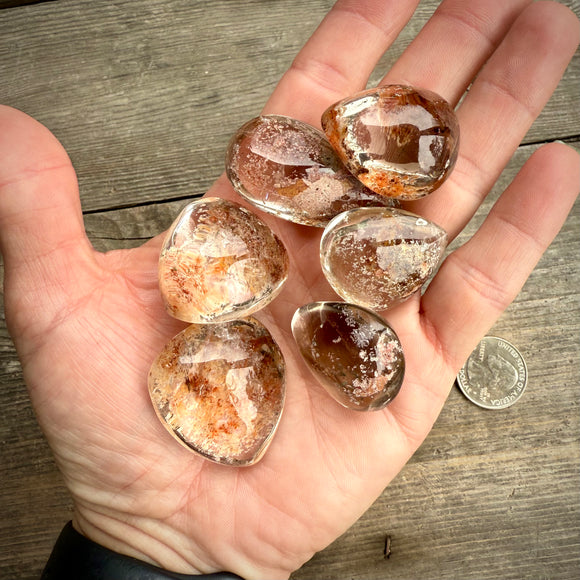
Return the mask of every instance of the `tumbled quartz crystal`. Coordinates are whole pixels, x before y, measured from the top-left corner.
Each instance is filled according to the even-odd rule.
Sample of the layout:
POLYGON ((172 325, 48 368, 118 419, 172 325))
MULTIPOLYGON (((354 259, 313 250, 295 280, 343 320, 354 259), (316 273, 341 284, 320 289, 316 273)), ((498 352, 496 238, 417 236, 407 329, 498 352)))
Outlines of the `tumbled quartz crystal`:
POLYGON ((346 170, 323 133, 312 126, 291 118, 277 115, 266 115, 253 119, 241 127, 232 138, 226 153, 226 172, 233 186, 239 194, 262 210, 299 224, 323 227, 335 215, 352 208, 370 205, 381 206, 393 205, 392 201, 366 188, 346 170))
POLYGON ((405 367, 403 351, 399 340, 393 329, 375 313, 355 305, 341 302, 315 302, 297 309, 292 321, 292 331, 301 354, 313 374, 332 397, 349 409, 365 411, 383 409, 398 393, 403 382, 405 367))
POLYGON ((158 417, 171 434, 182 444, 206 458, 219 463, 238 466, 251 465, 260 459, 270 443, 279 422, 283 408, 285 393, 285 366, 281 351, 268 331, 260 322, 250 317, 245 319, 210 325, 191 325, 172 339, 152 364, 148 380, 149 393, 158 417))
POLYGON ((459 124, 453 109, 442 97, 430 91, 401 85, 387 85, 359 93, 335 104, 326 110, 322 117, 322 126, 329 140, 348 169, 370 189, 385 196, 406 200, 417 199, 430 193, 440 186, 450 173, 457 158, 459 139, 459 124))
POLYGON ((421 288, 439 264, 447 243, 447 233, 434 223, 409 212, 394 208, 359 208, 340 214, 329 223, 322 236, 320 253, 323 273, 333 288, 344 300, 375 310, 384 310, 403 301, 421 288))
POLYGON ((279 238, 258 217, 239 205, 219 198, 205 198, 194 201, 186 206, 169 230, 162 248, 159 264, 159 286, 167 311, 176 318, 192 323, 214 323, 247 316, 268 304, 279 292, 288 275, 289 260, 286 250, 279 238))

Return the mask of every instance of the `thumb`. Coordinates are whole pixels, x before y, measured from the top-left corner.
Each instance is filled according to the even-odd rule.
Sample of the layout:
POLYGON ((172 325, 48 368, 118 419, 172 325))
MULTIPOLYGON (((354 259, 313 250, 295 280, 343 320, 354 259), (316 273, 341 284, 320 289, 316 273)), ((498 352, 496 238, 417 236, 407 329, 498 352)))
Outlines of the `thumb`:
POLYGON ((67 291, 74 291, 73 275, 79 260, 87 262, 91 252, 91 246, 85 234, 75 173, 67 154, 55 137, 42 125, 23 113, 8 107, 0 106, 0 248, 5 266, 6 315, 13 334, 18 334, 22 327, 33 322, 38 324, 38 330, 65 305, 67 291))

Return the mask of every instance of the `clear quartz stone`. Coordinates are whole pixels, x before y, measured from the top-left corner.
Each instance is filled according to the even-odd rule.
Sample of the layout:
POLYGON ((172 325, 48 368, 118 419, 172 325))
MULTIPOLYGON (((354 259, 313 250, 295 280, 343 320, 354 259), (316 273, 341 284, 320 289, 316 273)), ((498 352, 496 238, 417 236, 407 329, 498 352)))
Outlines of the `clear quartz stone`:
POLYGON ((275 115, 267 115, 253 119, 241 127, 233 137, 228 147, 226 157, 226 172, 233 186, 240 195, 261 209, 290 221, 305 225, 323 227, 332 217, 346 210, 367 205, 386 206, 393 205, 393 201, 371 191, 364 186, 347 171, 323 133, 314 127, 292 118, 275 115))
POLYGON ((406 200, 420 198, 430 193, 440 186, 450 173, 457 158, 459 139, 459 123, 451 106, 440 96, 430 91, 401 85, 388 85, 364 91, 335 104, 326 110, 322 117, 322 126, 329 140, 348 169, 370 189, 385 196, 406 200))
POLYGON ((195 201, 186 206, 169 230, 162 248, 159 264, 159 286, 167 311, 176 318, 192 323, 214 323, 247 316, 268 304, 279 292, 288 275, 289 262, 286 250, 279 238, 258 217, 239 205, 219 198, 204 198, 195 201))
POLYGON ((251 318, 210 325, 191 325, 171 340, 152 364, 148 380, 149 393, 158 417, 171 434, 182 444, 206 458, 218 463, 240 466, 253 464, 260 459, 270 443, 281 417, 285 394, 285 365, 281 351, 268 331, 261 323, 251 318))
POLYGON ((348 211, 336 217, 329 223, 322 236, 320 254, 323 273, 333 288, 344 300, 375 310, 384 310, 401 302, 419 290, 439 265, 447 243, 447 233, 437 225, 409 212, 393 208, 361 208, 348 211))
POLYGON ((300 307, 292 319, 292 332, 303 358, 313 374, 332 397, 346 408, 363 411, 383 409, 397 394, 403 382, 405 367, 403 351, 399 340, 393 329, 375 313, 355 305, 341 302, 316 302, 300 307))

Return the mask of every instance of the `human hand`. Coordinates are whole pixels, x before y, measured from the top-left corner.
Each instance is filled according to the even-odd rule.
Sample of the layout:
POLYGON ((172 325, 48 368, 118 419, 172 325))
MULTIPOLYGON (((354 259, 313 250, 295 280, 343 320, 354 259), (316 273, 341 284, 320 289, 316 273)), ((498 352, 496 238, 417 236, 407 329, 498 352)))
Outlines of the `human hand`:
MULTIPOLYGON (((310 301, 334 297, 317 266, 319 232, 265 217, 282 238, 295 259, 284 291, 269 308, 259 313, 285 353, 288 370, 286 409, 274 442, 260 463, 250 468, 232 469, 205 462, 176 445, 158 422, 147 397, 146 378, 149 365, 164 343, 184 326, 164 313, 157 289, 156 270, 160 238, 130 252, 94 253, 84 234, 75 178, 66 155, 46 130, 18 112, 0 110, 0 242, 6 265, 6 306, 8 322, 20 355, 35 409, 75 501, 75 525, 88 536, 109 547, 180 571, 227 569, 248 577, 284 577, 352 524, 395 475, 425 437, 438 414, 457 371, 473 347, 516 294, 542 252, 563 222, 578 188, 578 158, 569 148, 554 144, 542 149, 529 161, 471 242, 448 258, 422 299, 418 296, 385 315, 401 338, 407 358, 407 376, 400 394, 383 412, 360 414, 342 409, 315 383, 298 356, 288 328, 294 309, 310 301)), ((447 2, 389 73, 385 82, 401 82, 433 89, 455 103, 488 57, 494 53, 458 111, 462 130, 460 158, 451 179, 432 196, 409 207, 456 235, 478 206, 550 94, 576 45, 579 27, 571 15, 559 6, 541 3, 526 9, 508 32, 526 2, 447 2)), ((266 111, 290 115, 315 124, 327 105, 362 88, 374 65, 412 10, 411 3, 340 2, 311 40, 266 106, 266 111)), ((237 199, 223 177, 209 194, 237 199)))

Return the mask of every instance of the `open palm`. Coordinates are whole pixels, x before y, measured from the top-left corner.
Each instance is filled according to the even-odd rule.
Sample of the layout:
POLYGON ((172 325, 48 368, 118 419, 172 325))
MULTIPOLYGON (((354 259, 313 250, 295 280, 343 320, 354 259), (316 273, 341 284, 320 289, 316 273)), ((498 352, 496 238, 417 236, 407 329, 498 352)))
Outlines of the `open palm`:
MULTIPOLYGON (((318 247, 321 232, 261 215, 283 240, 291 255, 290 277, 278 299, 256 316, 268 327, 284 353, 287 366, 287 398, 281 425, 265 457, 253 467, 233 468, 213 464, 178 446, 159 422, 149 400, 146 381, 150 364, 165 343, 185 326, 164 313, 156 281, 160 236, 135 250, 95 253, 84 232, 75 175, 65 152, 49 132, 27 116, 10 108, 0 108, 0 246, 5 262, 6 317, 23 365, 32 401, 75 502, 75 526, 89 537, 115 550, 182 572, 229 570, 247 577, 285 577, 350 526, 395 476, 428 433, 465 358, 513 298, 564 221, 579 188, 578 155, 562 144, 547 145, 533 155, 470 242, 449 256, 423 296, 417 296, 385 315, 400 337, 408 366, 399 396, 382 412, 358 413, 341 408, 317 385, 300 359, 289 330, 295 308, 312 301, 335 297, 319 270, 318 247)), ((462 134, 461 154, 451 179, 432 196, 409 205, 409 209, 443 226, 453 238, 470 219, 555 87, 578 42, 578 22, 568 10, 556 4, 498 0, 465 3, 447 0, 384 80, 432 89, 456 104, 477 75, 458 111, 462 134)), ((413 11, 414 2, 339 1, 307 44, 266 105, 265 112, 286 114, 316 125, 327 105, 364 87, 375 64, 413 11)), ((223 176, 208 193, 240 201, 223 176)))

